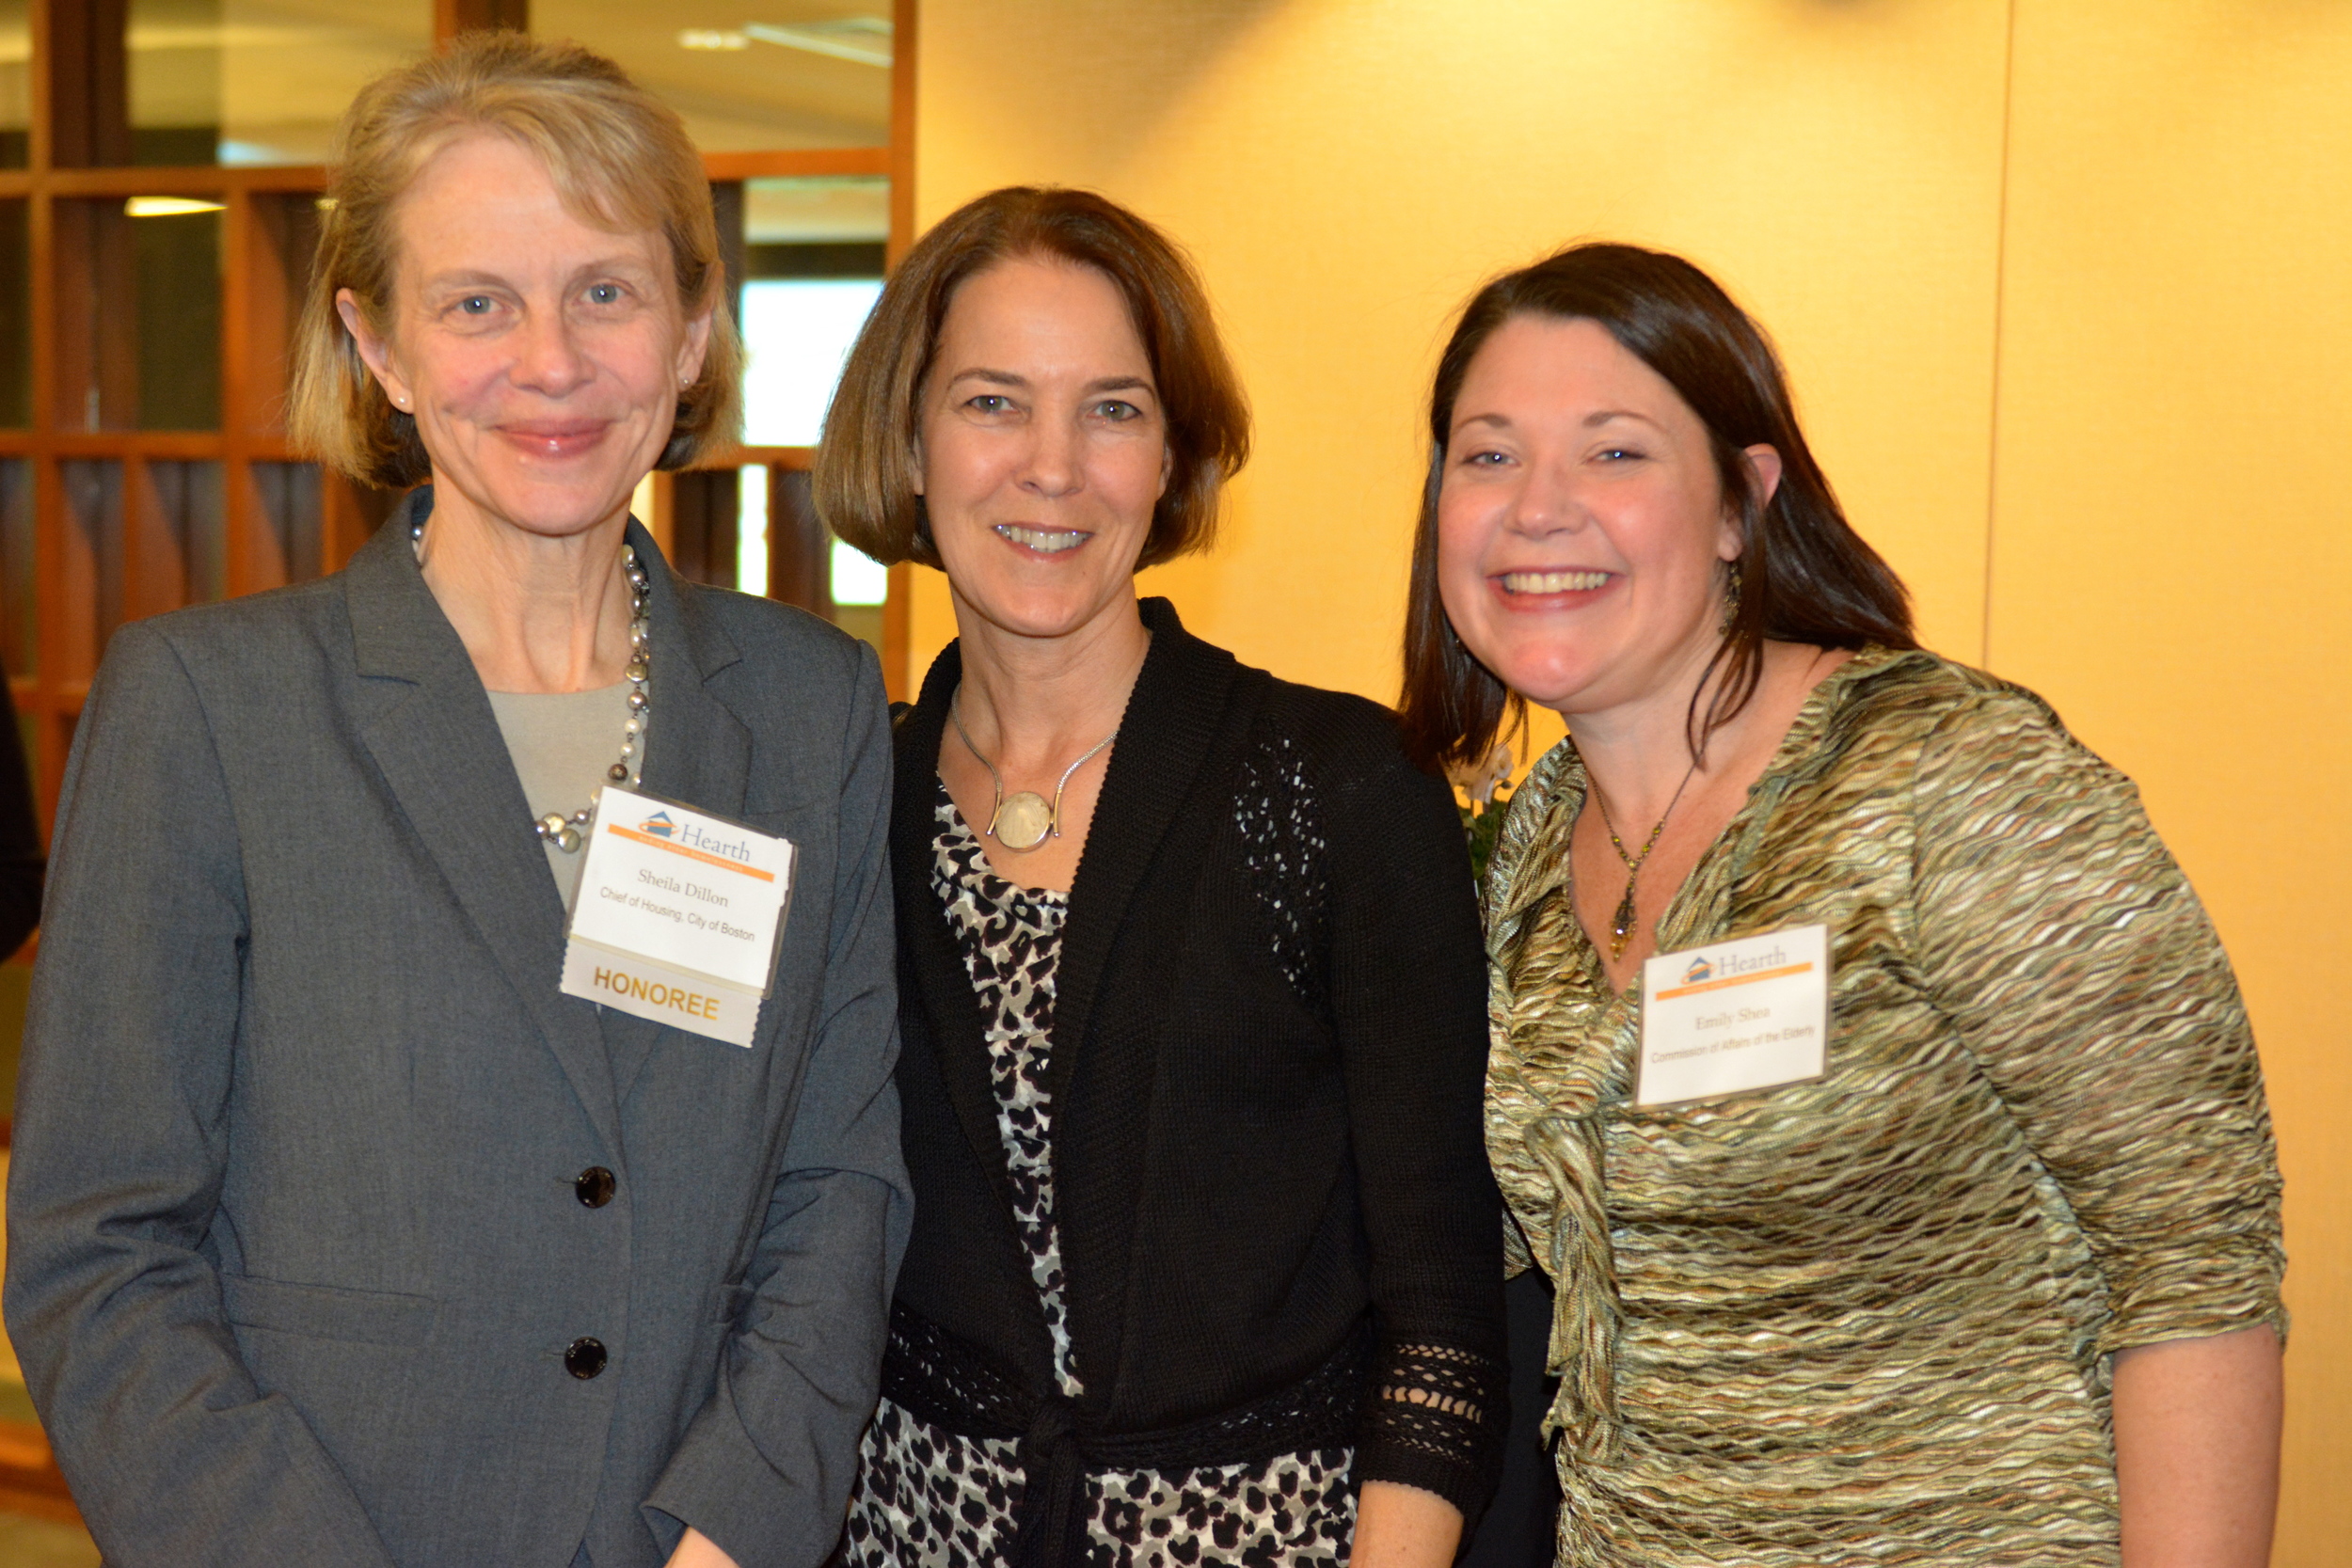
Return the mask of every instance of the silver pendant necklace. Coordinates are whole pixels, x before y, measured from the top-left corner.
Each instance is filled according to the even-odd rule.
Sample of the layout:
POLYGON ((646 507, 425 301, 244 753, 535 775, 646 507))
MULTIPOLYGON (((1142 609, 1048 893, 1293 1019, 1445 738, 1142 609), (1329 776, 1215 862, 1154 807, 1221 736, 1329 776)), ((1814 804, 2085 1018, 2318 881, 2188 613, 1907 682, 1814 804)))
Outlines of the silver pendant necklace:
POLYGON ((1001 777, 993 762, 978 751, 962 725, 952 699, 949 718, 964 746, 991 773, 994 800, 986 833, 1012 851, 1026 852, 1036 849, 1051 838, 1060 836, 1059 809, 1067 784, 1081 767, 1110 745, 1117 736, 1117 729, 1073 761, 1059 777, 1050 804, 1037 792, 1025 790, 1006 797, 1001 777))
MULTIPOLYGON (((626 784, 631 778, 650 715, 648 686, 651 659, 648 578, 629 545, 623 544, 620 562, 631 594, 630 655, 624 673, 631 687, 626 697, 628 712, 618 760, 607 768, 606 777, 613 784, 626 784)), ((584 830, 594 817, 595 797, 589 805, 572 813, 550 812, 532 823, 534 836, 565 853, 577 853, 582 846, 584 830)), ((421 563, 424 517, 411 524, 412 551, 421 563)))

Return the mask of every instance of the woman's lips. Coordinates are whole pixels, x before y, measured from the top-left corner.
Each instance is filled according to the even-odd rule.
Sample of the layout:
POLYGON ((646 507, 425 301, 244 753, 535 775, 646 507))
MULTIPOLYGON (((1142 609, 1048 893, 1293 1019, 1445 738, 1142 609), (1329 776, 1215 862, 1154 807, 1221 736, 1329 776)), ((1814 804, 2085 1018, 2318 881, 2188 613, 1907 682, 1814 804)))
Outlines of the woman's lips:
POLYGON ((513 423, 497 426, 500 436, 530 455, 558 460, 580 455, 597 446, 612 427, 610 420, 568 420, 513 423))
POLYGON ((1488 579, 1499 600, 1513 609, 1546 610, 1572 608, 1587 603, 1607 591, 1616 578, 1616 574, 1597 569, 1581 568, 1518 569, 1492 575, 1488 579))

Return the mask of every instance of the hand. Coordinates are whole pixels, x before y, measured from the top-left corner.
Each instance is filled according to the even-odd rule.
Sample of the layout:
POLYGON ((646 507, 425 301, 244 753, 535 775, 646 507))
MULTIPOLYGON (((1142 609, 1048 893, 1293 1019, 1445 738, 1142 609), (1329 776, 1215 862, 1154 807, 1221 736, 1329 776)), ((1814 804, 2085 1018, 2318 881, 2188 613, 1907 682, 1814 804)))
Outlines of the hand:
POLYGON ((735 1560, 698 1530, 690 1527, 668 1561, 667 1568, 739 1568, 735 1560))
POLYGON ((1362 1485, 1350 1562, 1353 1568, 1449 1568, 1460 1541, 1465 1518, 1454 1505, 1431 1492, 1401 1483, 1370 1481, 1362 1485))

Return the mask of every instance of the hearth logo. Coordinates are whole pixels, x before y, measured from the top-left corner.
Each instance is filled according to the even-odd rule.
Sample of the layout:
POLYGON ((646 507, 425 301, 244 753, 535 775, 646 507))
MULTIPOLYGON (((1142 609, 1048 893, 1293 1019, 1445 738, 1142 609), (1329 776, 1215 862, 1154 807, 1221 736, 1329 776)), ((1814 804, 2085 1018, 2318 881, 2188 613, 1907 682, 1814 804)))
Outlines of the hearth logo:
POLYGON ((749 843, 721 837, 706 832, 695 822, 676 823, 663 811, 658 811, 631 829, 615 825, 614 831, 706 856, 714 856, 747 864, 754 859, 749 843))
POLYGON ((1686 984, 1702 982, 1710 978, 1713 974, 1712 968, 1704 956, 1694 958, 1685 974, 1684 980, 1686 984))

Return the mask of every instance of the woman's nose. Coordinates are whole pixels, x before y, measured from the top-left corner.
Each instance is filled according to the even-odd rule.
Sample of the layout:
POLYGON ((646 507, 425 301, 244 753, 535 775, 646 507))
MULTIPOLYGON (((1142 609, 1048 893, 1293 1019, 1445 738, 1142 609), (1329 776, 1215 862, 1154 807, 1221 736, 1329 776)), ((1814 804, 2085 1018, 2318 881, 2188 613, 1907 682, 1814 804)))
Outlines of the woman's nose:
POLYGON ((548 396, 563 396, 593 377, 593 367, 576 341, 573 329, 561 311, 534 310, 527 313, 514 375, 519 384, 548 396))
POLYGON ((1515 531, 1538 538, 1581 528, 1584 515, 1573 484, 1565 477, 1546 466, 1531 467, 1526 478, 1513 497, 1507 523, 1515 531))
POLYGON ((1084 481, 1083 436, 1061 421, 1047 420, 1035 424, 1022 480, 1024 486, 1047 497, 1069 495, 1081 488, 1084 481))

